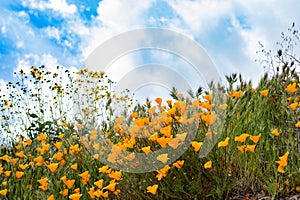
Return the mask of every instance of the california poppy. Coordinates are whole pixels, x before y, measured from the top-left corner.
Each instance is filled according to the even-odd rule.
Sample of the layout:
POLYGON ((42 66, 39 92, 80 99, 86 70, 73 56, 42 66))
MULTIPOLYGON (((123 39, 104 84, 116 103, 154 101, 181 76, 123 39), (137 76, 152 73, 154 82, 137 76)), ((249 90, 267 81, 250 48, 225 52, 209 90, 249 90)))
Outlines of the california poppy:
POLYGON ((245 133, 241 134, 240 136, 236 136, 235 139, 235 141, 240 142, 245 142, 247 138, 247 137, 251 136, 249 134, 245 133))
POLYGON ((157 155, 157 160, 161 161, 163 163, 167 163, 167 162, 169 158, 168 159, 168 154, 162 154, 158 156, 157 155))
POLYGON ((227 147, 228 146, 229 138, 230 137, 226 137, 226 139, 225 140, 218 143, 218 147, 227 147))
POLYGON ((58 166, 58 163, 53 163, 48 165, 47 164, 48 169, 52 172, 55 172, 58 166))
POLYGON ((279 134, 278 129, 274 129, 272 132, 272 134, 276 136, 280 136, 280 132, 279 134))
POLYGON ((269 89, 264 90, 260 91, 261 95, 266 96, 264 97, 268 96, 269 89))
POLYGON ((173 162, 173 166, 174 166, 179 169, 183 167, 184 161, 185 160, 180 160, 178 161, 174 163, 173 162))
POLYGON ((207 169, 212 168, 212 161, 208 161, 204 164, 204 168, 207 169))
POLYGON ((296 83, 292 83, 294 84, 290 84, 284 89, 289 92, 294 93, 297 91, 296 87, 296 83))
POLYGON ((102 179, 100 180, 99 180, 95 182, 94 181, 94 185, 95 185, 100 189, 104 188, 103 187, 103 181, 105 180, 102 179))
POLYGON ((250 140, 251 140, 255 143, 257 143, 259 140, 261 136, 261 134, 260 134, 256 136, 250 136, 250 140))
POLYGON ((16 178, 20 179, 22 176, 23 176, 24 172, 18 171, 16 171, 16 178))
POLYGON ((199 151, 203 143, 202 142, 192 141, 191 144, 195 152, 199 151))
POLYGON ((160 105, 161 105, 162 101, 162 98, 159 98, 159 97, 155 99, 155 102, 160 105))
POLYGON ((147 188, 147 192, 148 192, 154 195, 156 194, 158 187, 158 185, 156 184, 152 186, 148 186, 147 188))
POLYGON ((146 153, 146 154, 151 152, 151 147, 149 146, 145 147, 144 148, 143 146, 142 151, 146 153))

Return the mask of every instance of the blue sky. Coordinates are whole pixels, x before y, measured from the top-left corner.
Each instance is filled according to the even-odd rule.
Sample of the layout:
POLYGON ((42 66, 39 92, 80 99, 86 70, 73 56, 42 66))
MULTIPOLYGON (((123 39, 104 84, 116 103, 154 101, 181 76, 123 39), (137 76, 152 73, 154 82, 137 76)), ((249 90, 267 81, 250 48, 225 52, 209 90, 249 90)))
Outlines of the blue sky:
MULTIPOLYGON (((247 79, 258 80, 263 72, 263 68, 253 61, 258 57, 255 52, 259 49, 258 41, 262 42, 268 48, 276 50, 275 42, 280 40, 280 33, 290 27, 292 22, 296 22, 296 27, 300 27, 300 4, 294 0, 279 1, 273 0, 257 0, 245 1, 232 0, 228 1, 212 0, 145 0, 141 1, 133 0, 91 0, 87 1, 75 0, 23 0, 7 1, 0 1, 0 82, 9 81, 13 78, 13 71, 33 65, 38 66, 44 64, 49 68, 54 68, 58 65, 80 68, 84 66, 85 59, 96 47, 106 40, 116 35, 136 28, 151 27, 158 27, 171 29, 187 35, 199 43, 206 51, 216 65, 221 75, 239 72, 247 79)), ((122 59, 122 67, 134 65, 132 58, 122 59)))

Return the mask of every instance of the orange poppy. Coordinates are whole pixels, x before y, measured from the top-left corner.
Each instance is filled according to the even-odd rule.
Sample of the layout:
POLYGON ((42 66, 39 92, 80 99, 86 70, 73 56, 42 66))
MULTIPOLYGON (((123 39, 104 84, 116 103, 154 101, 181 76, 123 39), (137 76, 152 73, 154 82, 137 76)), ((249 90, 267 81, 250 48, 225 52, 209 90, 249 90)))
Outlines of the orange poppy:
POLYGON ((152 186, 148 186, 147 188, 147 192, 148 192, 154 195, 157 193, 158 185, 156 184, 152 186))

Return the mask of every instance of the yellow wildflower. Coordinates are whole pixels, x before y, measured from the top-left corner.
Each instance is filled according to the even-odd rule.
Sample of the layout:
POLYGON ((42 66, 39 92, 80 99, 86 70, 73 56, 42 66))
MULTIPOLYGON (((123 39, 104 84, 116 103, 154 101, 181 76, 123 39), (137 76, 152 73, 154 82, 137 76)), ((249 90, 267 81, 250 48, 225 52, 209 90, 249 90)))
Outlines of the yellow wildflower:
POLYGON ((157 155, 157 160, 161 161, 163 163, 167 163, 167 162, 169 158, 168 159, 168 154, 162 154, 158 156, 157 155))
POLYGON ((236 136, 235 139, 235 141, 240 142, 245 142, 247 138, 247 137, 251 136, 249 134, 245 133, 241 134, 240 136, 236 136))
POLYGON ((152 147, 148 146, 147 147, 143 147, 142 150, 143 152, 147 154, 151 152, 151 149, 150 148, 152 147))
POLYGON ((18 171, 16 171, 16 178, 19 179, 23 176, 24 172, 18 171))
MULTIPOLYGON (((166 147, 167 143, 168 143, 168 139, 164 137, 161 137, 156 139, 157 143, 159 143, 161 147, 164 147, 162 148, 166 147)), ((171 140, 173 139, 171 138, 170 138, 171 140)))
POLYGON ((162 98, 156 98, 155 101, 158 105, 161 105, 162 101, 162 98))
POLYGON ((294 93, 297 91, 296 87, 296 83, 292 83, 294 84, 290 84, 284 89, 289 92, 294 93))
POLYGON ((224 110, 229 106, 226 104, 222 104, 218 107, 222 110, 224 110))
POLYGON ((38 141, 44 141, 47 137, 47 135, 43 133, 39 133, 41 134, 36 138, 38 141))
POLYGON ((101 166, 103 167, 99 168, 99 172, 105 173, 109 174, 111 171, 111 169, 107 166, 101 166))
POLYGON ((37 181, 41 184, 40 185, 39 188, 45 191, 48 189, 48 178, 46 177, 37 181))
POLYGON ((20 163, 19 168, 24 171, 29 165, 27 164, 21 164, 20 163))
POLYGON ((108 190, 110 191, 113 192, 115 191, 116 184, 118 184, 113 182, 111 183, 102 189, 105 190, 103 189, 108 190))
POLYGON ((11 173, 11 171, 5 171, 4 173, 6 177, 9 177, 11 173))
POLYGON ((165 167, 159 170, 157 170, 158 174, 157 173, 156 178, 160 181, 162 178, 167 176, 167 173, 170 168, 167 164, 165 167))
POLYGON ((62 139, 64 136, 64 134, 61 134, 57 137, 60 139, 62 139))
POLYGON ((88 192, 88 193, 92 199, 95 199, 95 197, 101 197, 102 193, 99 189, 99 193, 100 192, 99 196, 97 191, 95 191, 94 187, 91 187, 88 192))
POLYGON ((291 104, 290 103, 289 108, 291 108, 292 110, 296 110, 297 109, 298 103, 296 102, 291 104))
POLYGON ((39 156, 33 160, 35 161, 37 166, 41 166, 42 165, 43 157, 42 156, 39 156))
POLYGON ((10 157, 8 155, 4 155, 0 157, 0 159, 5 161, 8 162, 10 161, 10 157))
POLYGON ((102 179, 100 180, 99 180, 96 182, 94 182, 94 186, 95 185, 100 189, 104 188, 103 187, 103 184, 104 180, 102 179))
POLYGON ((51 196, 49 196, 47 200, 55 200, 53 193, 51 196))
POLYGON ((66 185, 68 189, 70 189, 74 186, 75 180, 76 179, 71 179, 73 180, 63 180, 64 184, 66 185))
POLYGON ((82 178, 81 182, 85 185, 86 185, 90 177, 89 173, 90 172, 86 171, 78 175, 82 178))
POLYGON ((58 163, 53 163, 48 165, 47 164, 47 168, 52 172, 55 172, 58 166, 58 163))
POLYGON ((249 152, 254 152, 256 145, 246 145, 246 150, 251 151, 249 152))
POLYGON ((19 159, 20 158, 13 158, 15 159, 11 159, 11 161, 13 164, 17 164, 17 163, 19 159))
POLYGON ((241 91, 234 91, 232 94, 233 97, 240 98, 242 96, 243 92, 244 91, 239 90, 241 91))
POLYGON ((230 137, 225 137, 227 138, 223 141, 221 141, 218 143, 218 147, 227 147, 228 146, 229 138, 230 137))
POLYGON ((171 140, 168 144, 170 146, 174 149, 177 149, 178 145, 179 147, 180 140, 177 138, 175 138, 171 140))
POLYGON ((62 144, 62 142, 57 142, 53 145, 59 150, 61 148, 62 144))
POLYGON ((80 193, 80 188, 77 188, 75 189, 74 190, 75 193, 80 193))
POLYGON ((60 191, 60 194, 64 196, 67 196, 68 194, 68 189, 64 189, 63 191, 60 191))
POLYGON ((242 145, 237 147, 240 152, 244 153, 246 150, 247 146, 246 145, 242 145))
POLYGON ((251 139, 254 143, 258 143, 258 142, 261 136, 261 134, 260 134, 256 136, 250 136, 250 141, 251 139))
POLYGON ((216 120, 217 119, 217 115, 216 114, 212 114, 208 113, 209 114, 203 115, 202 114, 201 119, 205 121, 208 125, 212 125, 216 120))
POLYGON ((283 173, 285 173, 285 170, 284 170, 282 165, 279 165, 278 168, 278 172, 283 173))
POLYGON ((148 109, 148 111, 150 115, 154 115, 156 111, 156 106, 152 106, 152 107, 148 109))
POLYGON ((279 134, 278 129, 274 129, 272 132, 272 134, 276 136, 280 136, 280 132, 279 134))
POLYGON ((54 153, 53 158, 54 158, 58 161, 62 160, 63 156, 63 153, 61 152, 59 152, 55 154, 54 153))
POLYGON ((18 153, 15 154, 20 158, 25 158, 25 156, 24 151, 21 151, 18 153))
POLYGON ((280 164, 278 165, 287 166, 288 165, 288 161, 286 160, 288 160, 289 152, 286 152, 283 156, 279 157, 279 161, 276 161, 276 163, 280 164))
POLYGON ((81 131, 83 127, 83 125, 81 124, 76 124, 76 127, 78 131, 81 131))
POLYGON ((268 96, 269 90, 270 89, 268 89, 260 91, 261 95, 266 96, 264 97, 268 96))
POLYGON ((156 141, 159 137, 159 136, 157 132, 156 132, 147 139, 151 141, 156 141))
POLYGON ((113 171, 115 172, 110 172, 108 175, 109 177, 115 179, 116 180, 120 180, 122 176, 122 171, 113 171))
POLYGON ((185 160, 180 160, 178 161, 174 163, 173 162, 173 166, 174 166, 179 169, 183 167, 184 161, 185 160))
POLYGON ((152 186, 148 186, 147 188, 147 192, 148 192, 154 195, 156 194, 158 187, 158 185, 156 184, 152 186))
POLYGON ((206 96, 205 94, 203 98, 210 102, 212 98, 212 95, 211 94, 207 94, 206 96))
POLYGON ((2 189, 4 190, 0 190, 0 193, 2 196, 6 196, 8 191, 7 189, 2 189))
POLYGON ((204 164, 204 168, 207 169, 212 168, 212 161, 208 161, 204 164))
POLYGON ((166 136, 167 137, 171 137, 171 134, 172 128, 169 124, 168 126, 164 127, 160 130, 160 133, 166 136))
POLYGON ((78 164, 76 163, 72 165, 71 164, 71 169, 76 170, 78 169, 78 164))
POLYGON ((138 119, 138 113, 137 112, 133 112, 131 115, 131 117, 136 119, 137 117, 138 119))
POLYGON ((200 149, 203 143, 202 142, 192 141, 191 144, 194 149, 195 152, 198 152, 200 149))
POLYGON ((182 93, 178 93, 177 96, 180 100, 183 96, 183 94, 182 93))
POLYGON ((79 200, 82 195, 83 194, 75 193, 73 195, 72 193, 69 197, 69 199, 74 200, 79 200))

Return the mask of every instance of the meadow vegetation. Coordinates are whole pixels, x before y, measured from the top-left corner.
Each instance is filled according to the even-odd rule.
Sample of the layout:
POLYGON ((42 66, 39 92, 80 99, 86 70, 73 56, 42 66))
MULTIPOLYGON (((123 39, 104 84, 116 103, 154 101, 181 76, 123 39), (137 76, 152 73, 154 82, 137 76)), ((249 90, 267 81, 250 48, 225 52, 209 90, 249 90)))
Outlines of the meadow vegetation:
POLYGON ((250 81, 244 81, 240 74, 226 75, 227 85, 210 85, 210 91, 199 90, 185 97, 174 88, 171 92, 170 99, 157 98, 136 104, 126 92, 121 96, 114 95, 114 83, 108 79, 104 72, 92 72, 85 69, 74 72, 58 67, 56 72, 49 71, 43 67, 32 67, 26 72, 22 70, 15 74, 16 81, 7 83, 6 94, 1 96, 1 122, 2 146, 0 150, 0 199, 7 199, 143 199, 198 199, 261 198, 266 197, 275 198, 300 193, 300 81, 296 70, 300 62, 291 52, 297 34, 294 29, 289 29, 292 34, 282 36, 283 40, 275 56, 270 52, 263 49, 259 52, 265 55, 263 65, 269 67, 268 71, 260 80, 258 86, 254 88, 250 81), (126 172, 122 166, 140 168, 141 163, 138 157, 139 152, 149 155, 162 148, 168 148, 175 151, 181 148, 185 150, 173 163, 168 162, 172 157, 171 153, 156 156, 154 161, 147 164, 160 166, 158 170, 142 173, 126 172), (200 158, 199 153, 206 140, 213 141, 217 139, 216 143, 206 157, 200 158), (217 138, 215 132, 210 128, 221 119, 222 125, 217 138), (196 137, 190 137, 189 127, 194 127, 196 137), (223 102, 215 101, 221 93, 224 97, 223 102), (190 113, 190 108, 197 112, 190 113))

